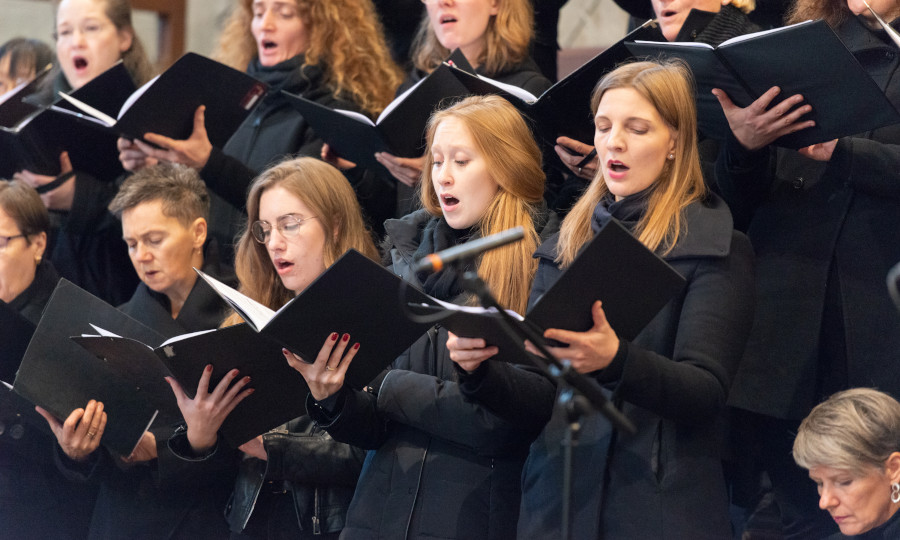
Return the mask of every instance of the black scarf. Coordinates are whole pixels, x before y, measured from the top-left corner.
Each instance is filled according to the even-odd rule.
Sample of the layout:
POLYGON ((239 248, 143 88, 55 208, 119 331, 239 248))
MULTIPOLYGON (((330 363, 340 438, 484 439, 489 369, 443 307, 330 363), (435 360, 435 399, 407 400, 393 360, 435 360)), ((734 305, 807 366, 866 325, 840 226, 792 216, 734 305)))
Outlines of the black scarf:
POLYGON ((612 218, 618 220, 624 227, 633 232, 636 225, 646 210, 651 189, 649 188, 640 192, 626 196, 620 200, 616 201, 614 195, 607 193, 595 207, 591 220, 591 227, 595 234, 612 218))
MULTIPOLYGON (((450 227, 443 218, 435 218, 428 222, 422 232, 420 243, 413 255, 413 260, 417 260, 431 253, 452 247, 476 237, 479 233, 473 228, 457 230, 450 227)), ((420 272, 417 277, 422 284, 424 292, 440 300, 451 301, 464 293, 459 283, 459 270, 451 268, 435 273, 420 272)), ((465 270, 472 269, 473 261, 466 262, 465 270)))

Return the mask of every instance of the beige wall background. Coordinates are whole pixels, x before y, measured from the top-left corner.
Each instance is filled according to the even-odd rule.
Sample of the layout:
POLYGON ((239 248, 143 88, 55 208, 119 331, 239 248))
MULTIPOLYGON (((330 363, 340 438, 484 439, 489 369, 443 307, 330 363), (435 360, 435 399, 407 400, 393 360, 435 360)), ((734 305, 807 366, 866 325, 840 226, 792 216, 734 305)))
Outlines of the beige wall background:
MULTIPOLYGON (((560 18, 560 46, 565 49, 590 48, 603 47, 617 40, 624 35, 628 16, 610 0, 570 0, 562 10, 560 18)), ((53 18, 51 3, 45 0, 0 0, 0 43, 17 36, 30 37, 52 42, 53 18)), ((231 5, 232 0, 187 0, 187 24, 186 49, 205 55, 212 53, 218 33, 231 5)), ((136 11, 134 22, 138 33, 148 50, 155 52, 158 47, 158 29, 156 19, 152 13, 136 11)))

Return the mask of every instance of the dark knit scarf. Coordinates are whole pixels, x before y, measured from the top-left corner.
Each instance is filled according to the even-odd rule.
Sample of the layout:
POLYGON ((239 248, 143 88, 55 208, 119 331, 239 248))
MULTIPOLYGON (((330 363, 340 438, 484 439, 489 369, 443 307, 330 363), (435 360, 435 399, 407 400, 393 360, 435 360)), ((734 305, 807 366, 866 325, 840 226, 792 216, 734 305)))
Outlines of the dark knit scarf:
MULTIPOLYGON (((471 228, 458 230, 451 228, 443 218, 436 218, 429 221, 422 232, 420 243, 413 256, 413 260, 417 260, 431 253, 449 248, 474 238, 478 235, 477 229, 471 228)), ((416 277, 422 284, 424 292, 437 299, 450 302, 464 293, 459 282, 460 271, 456 268, 448 268, 436 273, 419 272, 416 277)), ((474 261, 467 261, 464 270, 473 268, 474 261)))
POLYGON ((595 234, 612 218, 618 220, 624 227, 633 232, 638 222, 646 210, 651 188, 625 197, 616 202, 614 195, 607 193, 595 207, 591 220, 591 227, 595 234))
POLYGON ((717 46, 722 42, 731 38, 761 30, 758 26, 751 22, 745 13, 732 5, 728 3, 717 13, 708 12, 694 9, 690 12, 674 41, 692 41, 717 46))

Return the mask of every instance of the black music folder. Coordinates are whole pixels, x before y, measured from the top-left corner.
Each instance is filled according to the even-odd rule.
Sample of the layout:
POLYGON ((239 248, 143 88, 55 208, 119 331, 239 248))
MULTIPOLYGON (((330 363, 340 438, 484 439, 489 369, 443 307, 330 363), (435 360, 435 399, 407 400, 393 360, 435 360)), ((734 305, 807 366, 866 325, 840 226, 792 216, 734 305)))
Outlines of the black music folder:
POLYGON ((100 360, 71 340, 70 336, 96 332, 93 324, 123 335, 134 336, 144 342, 157 343, 163 341, 162 336, 68 281, 61 279, 44 311, 18 370, 13 387, 14 391, 29 401, 44 408, 62 421, 75 409, 84 407, 91 398, 103 402, 108 420, 101 442, 115 453, 125 456, 130 454, 156 416, 157 410, 148 390, 128 379, 128 373, 117 371, 115 366, 100 360))
MULTIPOLYGON (((657 314, 685 286, 685 279, 661 258, 648 249, 616 220, 610 220, 594 237, 553 285, 532 306, 525 317, 514 315, 540 334, 550 327, 580 332, 589 330, 593 325, 591 310, 593 303, 598 300, 602 301, 607 320, 620 338, 633 340, 657 314)), ((483 338, 489 346, 496 345, 500 350, 499 359, 516 362, 521 343, 515 344, 500 327, 500 316, 495 311, 444 304, 448 316, 440 322, 452 332, 463 337, 483 338)), ((435 312, 436 308, 426 307, 420 311, 435 312)))
POLYGON ((177 407, 173 392, 163 377, 170 376, 176 379, 189 397, 193 397, 206 364, 214 365, 209 390, 210 392, 231 369, 238 369, 240 373, 235 381, 250 375, 251 381, 245 388, 253 388, 254 392, 243 400, 224 421, 219 431, 230 446, 236 447, 290 420, 305 414, 305 401, 309 390, 302 376, 289 366, 281 351, 281 345, 263 335, 256 332, 245 323, 220 329, 177 336, 153 348, 130 338, 114 336, 84 336, 71 338, 78 344, 108 362, 139 366, 141 371, 133 374, 137 380, 156 382, 160 391, 157 397, 161 420, 167 407, 177 407))
POLYGON ((796 94, 801 94, 813 110, 803 118, 815 120, 816 126, 781 137, 775 141, 775 145, 796 149, 900 122, 900 115, 875 82, 829 26, 821 19, 736 37, 721 43, 718 47, 692 42, 683 43, 629 42, 625 44, 634 56, 680 58, 690 66, 696 82, 699 131, 712 138, 725 139, 731 130, 712 89, 719 88, 725 91, 737 106, 746 107, 775 85, 782 89, 771 105, 796 94))
MULTIPOLYGON (((0 178, 9 178, 17 171, 26 169, 39 174, 55 176, 60 173, 59 154, 64 151, 68 152, 74 170, 88 173, 101 180, 112 181, 124 172, 118 159, 115 134, 99 128, 95 123, 84 121, 82 113, 60 97, 51 107, 39 107, 29 103, 29 99, 25 96, 16 111, 8 117, 12 123, 0 122, 0 178)), ((127 70, 121 61, 72 93, 72 97, 84 102, 101 111, 118 110, 136 88, 127 70)))
POLYGON ((44 81, 51 71, 53 65, 48 65, 41 71, 36 76, 32 81, 20 85, 0 97, 0 126, 11 128, 26 117, 41 108, 28 102, 27 98, 36 92, 44 83, 44 81))
MULTIPOLYGON (((427 330, 430 325, 409 321, 400 300, 402 280, 378 264, 352 249, 346 253, 297 296, 276 312, 271 310, 199 271, 200 276, 238 312, 253 329, 309 362, 313 362, 331 332, 348 333, 352 342, 360 342, 360 347, 346 375, 346 383, 355 388, 361 388, 367 384, 427 330)), ((428 303, 431 298, 411 286, 406 286, 406 302, 428 303)))
POLYGON ((558 136, 566 136, 581 142, 593 145, 594 125, 590 103, 591 95, 601 77, 632 56, 625 45, 626 40, 664 39, 654 21, 648 21, 643 24, 559 81, 537 98, 524 90, 458 69, 451 71, 471 93, 480 95, 495 94, 506 98, 526 116, 532 120, 535 133, 544 145, 555 146, 558 136))
POLYGON ((450 62, 460 70, 475 71, 458 49, 444 63, 390 103, 375 122, 359 112, 332 109, 288 92, 282 92, 318 135, 340 156, 364 167, 384 171, 383 167, 374 157, 375 152, 388 152, 400 157, 419 157, 425 152, 425 127, 432 113, 469 93, 450 72, 450 62))
POLYGON ((186 53, 166 71, 134 92, 114 114, 105 114, 74 96, 63 96, 80 111, 82 117, 126 138, 139 139, 149 132, 180 140, 187 139, 192 132, 195 111, 201 105, 206 105, 205 122, 209 140, 216 147, 222 147, 268 91, 268 86, 245 73, 195 53, 186 53))

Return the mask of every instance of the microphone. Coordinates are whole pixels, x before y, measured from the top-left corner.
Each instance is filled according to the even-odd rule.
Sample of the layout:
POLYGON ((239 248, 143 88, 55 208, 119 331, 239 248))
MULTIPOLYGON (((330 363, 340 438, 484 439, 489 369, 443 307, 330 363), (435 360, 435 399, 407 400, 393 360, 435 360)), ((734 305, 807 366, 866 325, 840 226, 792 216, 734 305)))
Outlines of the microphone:
POLYGON ((442 270, 446 264, 462 259, 474 258, 482 253, 522 239, 524 235, 524 229, 520 226, 458 245, 423 257, 413 265, 413 271, 417 273, 423 271, 438 272, 442 270))

